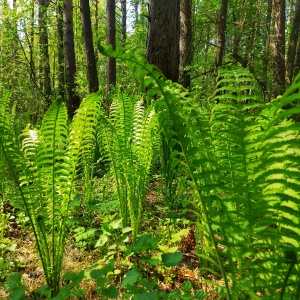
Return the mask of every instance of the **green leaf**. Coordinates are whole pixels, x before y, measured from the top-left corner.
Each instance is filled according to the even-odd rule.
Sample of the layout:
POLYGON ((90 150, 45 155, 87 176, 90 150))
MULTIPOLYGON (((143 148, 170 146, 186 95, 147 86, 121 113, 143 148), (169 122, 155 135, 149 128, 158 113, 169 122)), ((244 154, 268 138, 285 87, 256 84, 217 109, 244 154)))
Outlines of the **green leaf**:
POLYGON ((158 265, 160 261, 158 259, 150 258, 142 258, 141 257, 140 262, 145 262, 153 266, 158 266, 158 265))
POLYGON ((98 248, 96 247, 101 247, 105 245, 109 239, 107 235, 106 234, 102 234, 99 238, 99 239, 96 243, 95 247, 98 248))
POLYGON ((133 299, 140 300, 159 300, 160 298, 159 292, 157 291, 152 291, 150 292, 145 292, 136 294, 133 299))
POLYGON ((124 278, 121 284, 121 287, 125 287, 125 286, 134 284, 141 276, 140 272, 135 268, 134 268, 130 270, 124 275, 124 278))
POLYGON ((162 261, 166 267, 171 267, 175 266, 181 261, 183 257, 183 253, 181 252, 176 252, 174 253, 166 253, 162 254, 162 261))
POLYGON ((116 287, 112 285, 107 288, 103 290, 102 294, 107 297, 111 299, 117 299, 119 295, 119 293, 116 287))
POLYGON ((140 237, 139 238, 135 244, 133 244, 130 246, 128 247, 138 254, 144 251, 151 251, 155 250, 160 239, 158 238, 153 237, 152 235, 145 234, 140 237))
POLYGON ((192 288, 192 285, 190 281, 185 281, 182 286, 182 290, 185 291, 183 292, 187 294, 188 292, 189 294, 192 288))
POLYGON ((180 290, 175 290, 171 292, 170 291, 168 299, 180 299, 181 295, 181 294, 180 290))
POLYGON ((122 219, 117 219, 119 220, 113 220, 110 224, 110 226, 114 229, 118 229, 122 228, 122 219))
POLYGON ((14 300, 26 299, 25 298, 25 294, 26 288, 23 286, 15 288, 11 293, 10 292, 9 299, 14 300))
POLYGON ((17 273, 12 273, 9 277, 7 281, 7 287, 9 291, 12 291, 24 285, 22 284, 21 280, 22 274, 21 272, 15 272, 17 273))
POLYGON ((126 227, 122 229, 122 233, 124 234, 125 233, 131 232, 132 230, 132 228, 130 227, 126 227))

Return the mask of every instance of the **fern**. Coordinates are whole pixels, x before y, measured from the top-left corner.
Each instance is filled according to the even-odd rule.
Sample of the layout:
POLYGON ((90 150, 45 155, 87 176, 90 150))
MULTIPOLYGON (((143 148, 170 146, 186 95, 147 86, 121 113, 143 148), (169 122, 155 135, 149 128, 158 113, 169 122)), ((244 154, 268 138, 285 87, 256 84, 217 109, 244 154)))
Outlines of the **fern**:
POLYGON ((299 299, 300 292, 298 259, 299 253, 299 125, 290 120, 293 115, 300 112, 297 106, 290 105, 299 98, 300 76, 283 96, 267 106, 262 102, 260 92, 252 75, 244 69, 218 70, 217 89, 211 105, 212 110, 209 122, 195 102, 180 86, 165 80, 157 68, 121 49, 113 52, 110 47, 98 47, 102 53, 120 59, 131 67, 136 74, 142 89, 147 88, 147 97, 148 101, 155 96, 159 123, 171 152, 172 163, 171 168, 186 178, 193 192, 195 212, 198 217, 197 222, 202 242, 199 246, 202 272, 208 272, 217 276, 221 273, 225 284, 219 287, 219 294, 230 299, 247 298, 258 299, 262 296, 267 299, 283 299, 287 291, 299 299))
POLYGON ((133 238, 135 239, 140 227, 142 204, 146 196, 146 187, 153 154, 153 145, 155 144, 156 122, 154 111, 151 106, 146 110, 141 100, 136 101, 135 97, 129 97, 122 91, 116 94, 111 106, 111 111, 109 119, 103 116, 99 137, 104 137, 104 146, 107 160, 111 164, 116 192, 119 202, 120 212, 124 227, 131 225, 133 229, 133 238))
POLYGON ((69 203, 73 196, 74 186, 78 167, 80 167, 80 159, 89 154, 92 149, 100 106, 97 94, 90 94, 82 103, 73 120, 69 131, 68 126, 67 110, 65 104, 58 99, 49 109, 44 117, 38 140, 33 137, 29 128, 23 132, 23 149, 19 148, 13 137, 13 133, 7 121, 7 112, 0 115, 0 145, 18 188, 35 237, 37 248, 43 267, 47 283, 52 292, 53 297, 59 292, 60 273, 64 252, 66 233, 66 221, 68 217, 69 203))

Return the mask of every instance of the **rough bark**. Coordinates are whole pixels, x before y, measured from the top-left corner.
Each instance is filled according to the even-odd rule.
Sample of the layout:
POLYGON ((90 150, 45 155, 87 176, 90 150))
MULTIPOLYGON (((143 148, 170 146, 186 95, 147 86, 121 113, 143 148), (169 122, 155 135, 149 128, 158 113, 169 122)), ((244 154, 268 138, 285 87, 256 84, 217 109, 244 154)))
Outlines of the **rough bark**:
POLYGON ((48 107, 51 103, 51 85, 50 68, 48 44, 48 40, 47 19, 47 9, 49 5, 49 0, 38 0, 39 6, 38 18, 39 22, 39 36, 40 58, 40 81, 41 89, 45 98, 48 107))
MULTIPOLYGON (((107 0, 107 4, 106 8, 107 12, 107 44, 112 46, 114 50, 116 47, 116 28, 115 21, 116 23, 115 4, 115 0, 107 0)), ((111 87, 116 85, 116 59, 112 58, 107 58, 107 70, 106 91, 106 108, 107 112, 109 111, 110 103, 109 98, 109 94, 111 87)))
POLYGON ((99 86, 98 75, 96 65, 95 54, 94 49, 92 32, 91 23, 91 19, 89 1, 85 0, 80 0, 81 16, 82 26, 82 30, 84 43, 84 47, 86 63, 86 67, 87 77, 89 85, 89 93, 95 92, 99 90, 99 86))
POLYGON ((270 93, 268 92, 270 88, 269 83, 269 79, 268 81, 270 70, 270 61, 272 54, 271 56, 272 51, 271 46, 270 34, 272 26, 272 0, 268 0, 266 19, 263 29, 264 37, 264 46, 262 60, 262 70, 261 74, 263 74, 261 82, 263 94, 266 101, 270 101, 270 93))
POLYGON ((121 6, 122 18, 122 22, 121 35, 122 33, 121 39, 124 45, 126 41, 126 37, 127 21, 127 5, 126 0, 121 0, 121 6))
POLYGON ((61 99, 65 99, 65 65, 64 67, 65 62, 64 47, 64 33, 63 12, 63 2, 58 0, 56 12, 57 24, 57 30, 58 34, 57 39, 58 61, 58 94, 63 98, 61 99))
MULTIPOLYGON (((99 19, 98 14, 99 0, 95 0, 94 5, 95 5, 94 12, 94 35, 96 39, 96 41, 98 41, 99 33, 98 35, 99 27, 99 19)), ((97 66, 98 58, 98 51, 95 51, 95 56, 96 64, 97 66)))
POLYGON ((222 0, 221 7, 218 21, 218 41, 216 55, 216 66, 217 68, 221 66, 222 66, 225 53, 226 39, 226 30, 227 18, 228 4, 228 0, 222 0))
POLYGON ((65 59, 66 75, 67 99, 67 106, 69 118, 73 118, 75 112, 79 107, 80 103, 80 99, 76 92, 76 83, 75 79, 76 71, 76 65, 74 45, 74 41, 73 22, 72 0, 64 0, 64 9, 63 13, 64 21, 64 41, 65 59))
POLYGON ((276 98, 276 97, 284 92, 285 88, 285 0, 273 0, 273 10, 272 14, 274 23, 274 30, 273 53, 273 80, 274 82, 272 92, 272 97, 276 98))
POLYGON ((297 44, 299 38, 300 24, 300 0, 297 0, 296 3, 295 7, 295 11, 291 29, 291 32, 289 41, 287 58, 286 73, 286 81, 289 86, 292 82, 294 77, 295 60, 296 56, 297 44))
POLYGON ((295 60, 294 75, 294 77, 297 76, 300 71, 300 37, 299 37, 297 45, 297 48, 295 60))
POLYGON ((180 42, 179 46, 180 50, 180 59, 179 80, 182 85, 186 88, 190 86, 191 81, 189 72, 186 69, 186 67, 190 66, 192 61, 192 0, 180 0, 180 42))
POLYGON ((146 57, 149 62, 157 66, 167 78, 173 81, 178 81, 179 75, 179 61, 180 57, 179 52, 180 22, 179 18, 180 4, 179 0, 149 0, 148 6, 149 20, 148 26, 147 49, 146 57))

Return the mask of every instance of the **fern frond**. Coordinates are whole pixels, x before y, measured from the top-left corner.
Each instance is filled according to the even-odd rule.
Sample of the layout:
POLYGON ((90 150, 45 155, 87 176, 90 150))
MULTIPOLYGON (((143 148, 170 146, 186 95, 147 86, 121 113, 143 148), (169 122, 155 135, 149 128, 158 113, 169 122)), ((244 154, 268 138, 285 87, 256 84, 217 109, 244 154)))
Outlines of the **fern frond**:
POLYGON ((110 164, 114 179, 114 184, 119 203, 123 226, 131 225, 133 228, 133 238, 135 239, 139 229, 140 224, 142 204, 146 196, 146 185, 151 164, 153 152, 152 146, 155 141, 156 121, 153 108, 145 109, 142 101, 137 101, 134 96, 128 97, 121 89, 118 93, 114 94, 114 99, 112 103, 111 112, 109 119, 103 116, 100 128, 100 137, 104 137, 104 155, 110 164))
POLYGON ((22 141, 22 150, 29 161, 33 164, 40 140, 39 139, 39 134, 37 130, 35 129, 31 129, 30 124, 22 131, 21 135, 22 141))

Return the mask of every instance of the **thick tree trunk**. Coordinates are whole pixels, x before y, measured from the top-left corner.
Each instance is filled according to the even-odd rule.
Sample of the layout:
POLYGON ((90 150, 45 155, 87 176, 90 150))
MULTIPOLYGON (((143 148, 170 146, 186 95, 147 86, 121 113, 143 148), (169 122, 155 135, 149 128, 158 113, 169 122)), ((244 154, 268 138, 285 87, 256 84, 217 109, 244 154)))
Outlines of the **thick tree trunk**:
POLYGON ((274 83, 272 93, 272 97, 276 98, 276 97, 284 92, 285 88, 285 0, 273 0, 273 12, 272 12, 274 24, 274 43, 273 48, 274 46, 273 55, 273 77, 274 83))
POLYGON ((289 86, 292 83, 294 76, 295 61, 296 55, 297 43, 299 38, 300 24, 300 0, 297 0, 295 8, 295 12, 291 30, 290 38, 288 48, 287 62, 286 71, 286 81, 289 86))
POLYGON ((218 22, 218 41, 216 55, 216 66, 217 68, 221 66, 222 66, 225 53, 226 39, 226 30, 227 18, 228 4, 228 0, 222 0, 221 8, 218 22))
POLYGON ((73 19, 72 4, 72 0, 64 0, 64 14, 63 12, 64 20, 64 44, 65 54, 66 74, 67 98, 67 102, 68 116, 72 119, 76 111, 79 107, 80 103, 80 99, 76 92, 76 83, 75 79, 76 71, 76 65, 74 45, 73 19))
POLYGON ((81 12, 82 28, 84 44, 85 57, 86 61, 86 65, 87 77, 89 85, 89 93, 95 92, 99 90, 99 86, 98 75, 96 65, 95 54, 94 49, 92 32, 91 23, 91 19, 89 1, 85 0, 80 0, 81 12))
MULTIPOLYGON (((107 44, 112 46, 114 50, 116 47, 116 28, 115 24, 116 20, 115 9, 115 0, 107 0, 107 4, 106 8, 107 12, 107 44)), ((106 90, 106 109, 108 113, 109 111, 110 103, 109 98, 109 94, 111 87, 116 85, 116 59, 112 58, 107 58, 107 76, 106 85, 107 83, 106 90)))
POLYGON ((147 51, 146 56, 148 61, 152 64, 156 65, 168 79, 177 82, 179 77, 179 48, 180 26, 179 14, 180 8, 180 4, 179 0, 149 0, 148 6, 149 12, 149 18, 147 44, 147 51))
POLYGON ((47 18, 47 9, 49 5, 49 0, 39 0, 39 11, 38 15, 40 36, 39 35, 40 57, 40 74, 41 88, 46 101, 48 107, 51 103, 51 90, 50 67, 49 56, 48 45, 48 41, 47 18))
POLYGON ((294 77, 297 76, 300 71, 300 37, 299 37, 297 45, 297 48, 295 60, 294 75, 294 77))
POLYGON ((192 0, 180 0, 180 46, 179 44, 180 50, 180 67, 179 74, 180 72, 179 79, 180 83, 186 88, 190 86, 190 75, 186 68, 191 65, 192 59, 192 0))
POLYGON ((64 33, 63 12, 63 2, 58 0, 56 12, 57 26, 58 37, 57 38, 58 61, 58 94, 63 98, 61 99, 65 99, 65 67, 64 42, 64 33))

